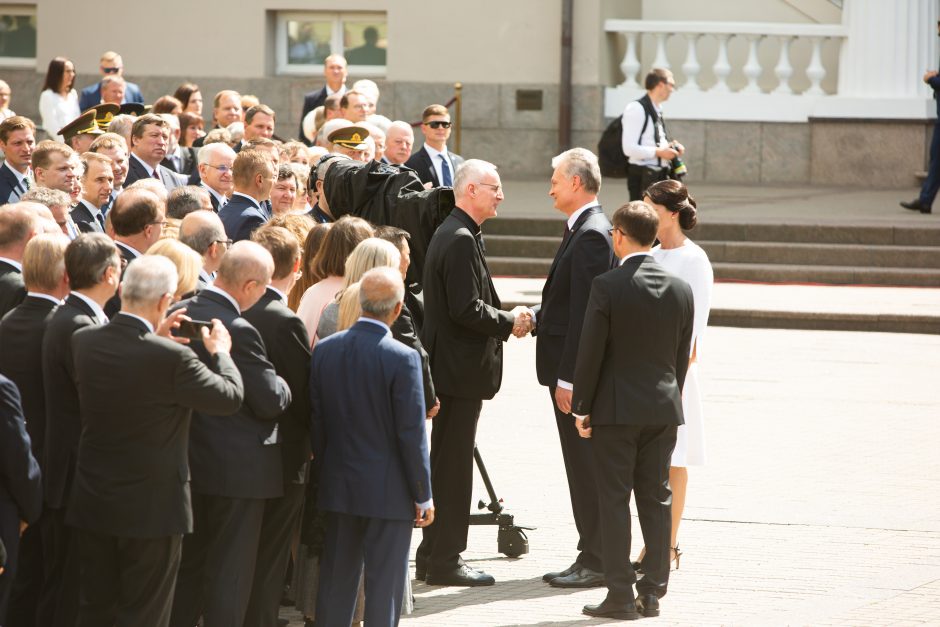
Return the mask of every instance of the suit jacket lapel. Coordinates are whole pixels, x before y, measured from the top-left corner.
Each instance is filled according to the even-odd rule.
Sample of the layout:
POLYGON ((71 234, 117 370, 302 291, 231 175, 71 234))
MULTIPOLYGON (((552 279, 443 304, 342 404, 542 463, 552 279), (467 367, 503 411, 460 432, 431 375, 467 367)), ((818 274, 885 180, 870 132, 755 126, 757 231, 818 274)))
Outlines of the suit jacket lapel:
POLYGON ((426 165, 429 169, 430 177, 432 181, 434 187, 440 187, 441 184, 436 173, 436 169, 434 165, 433 161, 429 152, 422 146, 421 150, 423 159, 426 165))
POLYGON ((601 205, 596 205, 587 209, 579 216, 570 232, 570 236, 561 243, 555 257, 546 281, 546 286, 548 285, 560 260, 578 231, 584 224, 590 216, 602 211, 601 205))

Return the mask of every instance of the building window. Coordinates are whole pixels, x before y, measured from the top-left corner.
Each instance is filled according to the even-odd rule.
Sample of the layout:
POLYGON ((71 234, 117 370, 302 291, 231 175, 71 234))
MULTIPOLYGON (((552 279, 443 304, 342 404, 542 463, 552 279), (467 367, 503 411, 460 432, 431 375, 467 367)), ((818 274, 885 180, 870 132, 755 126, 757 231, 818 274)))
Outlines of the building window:
POLYGON ((386 14, 364 13, 321 13, 317 12, 291 13, 282 12, 277 14, 276 47, 277 73, 305 75, 322 73, 326 57, 335 53, 345 55, 352 74, 384 76, 386 72, 387 32, 386 14))
POLYGON ((36 61, 36 12, 34 7, 12 6, 0 5, 0 65, 11 67, 35 67, 36 61))

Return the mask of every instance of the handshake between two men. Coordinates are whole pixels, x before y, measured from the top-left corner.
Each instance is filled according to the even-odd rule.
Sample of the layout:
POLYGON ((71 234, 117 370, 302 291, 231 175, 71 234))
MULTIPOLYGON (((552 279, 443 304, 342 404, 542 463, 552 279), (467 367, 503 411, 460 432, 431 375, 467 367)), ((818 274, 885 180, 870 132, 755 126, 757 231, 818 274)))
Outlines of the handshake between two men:
POLYGON ((514 318, 514 324, 512 333, 516 338, 521 338, 532 332, 536 325, 535 316, 533 310, 525 306, 521 305, 514 308, 510 312, 514 318))

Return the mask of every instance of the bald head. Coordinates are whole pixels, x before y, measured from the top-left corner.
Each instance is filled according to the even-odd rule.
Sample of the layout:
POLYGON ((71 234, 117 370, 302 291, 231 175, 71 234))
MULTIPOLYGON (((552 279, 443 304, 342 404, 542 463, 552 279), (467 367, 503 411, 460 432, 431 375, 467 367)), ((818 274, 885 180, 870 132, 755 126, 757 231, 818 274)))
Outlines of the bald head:
POLYGON ((179 240, 201 255, 205 255, 210 247, 217 241, 223 242, 227 240, 223 224, 218 215, 210 211, 196 211, 186 215, 182 220, 179 229, 179 240))
POLYGON ((220 264, 214 286, 228 293, 238 302, 242 311, 251 307, 260 299, 271 280, 274 270, 274 263, 271 255, 266 249, 254 242, 244 240, 235 243, 223 257, 220 264))
POLYGON ((391 324, 399 315, 404 296, 404 283, 400 272, 397 268, 385 267, 379 267, 368 271, 364 274, 360 282, 359 300, 364 315, 391 324))

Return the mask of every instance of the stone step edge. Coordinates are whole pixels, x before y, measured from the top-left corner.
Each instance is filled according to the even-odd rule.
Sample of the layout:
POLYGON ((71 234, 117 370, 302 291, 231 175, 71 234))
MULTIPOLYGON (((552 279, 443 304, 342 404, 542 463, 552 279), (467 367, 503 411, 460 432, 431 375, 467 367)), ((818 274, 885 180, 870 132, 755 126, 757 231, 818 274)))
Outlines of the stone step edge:
MULTIPOLYGON (((847 268, 853 268, 855 272, 863 274, 870 273, 906 274, 915 273, 927 276, 940 276, 940 269, 928 268, 876 267, 843 266, 829 265, 809 265, 762 263, 712 262, 713 269, 731 270, 735 268, 752 270, 757 269, 826 272, 843 271, 847 268)), ((487 262, 493 264, 542 264, 551 263, 552 259, 545 257, 518 257, 494 256, 486 255, 487 262)), ((776 281, 765 281, 769 283, 781 283, 776 281)), ((803 283, 798 280, 794 283, 803 283)))

